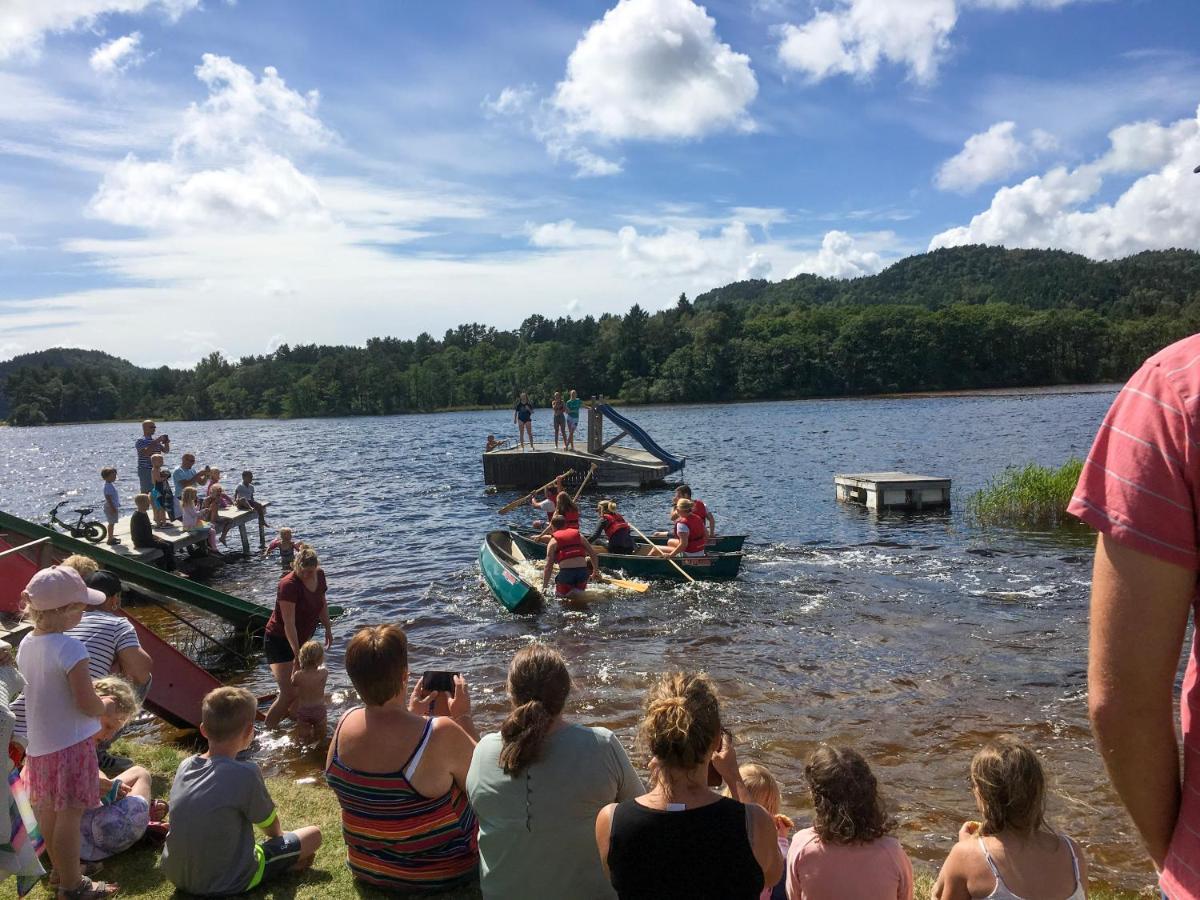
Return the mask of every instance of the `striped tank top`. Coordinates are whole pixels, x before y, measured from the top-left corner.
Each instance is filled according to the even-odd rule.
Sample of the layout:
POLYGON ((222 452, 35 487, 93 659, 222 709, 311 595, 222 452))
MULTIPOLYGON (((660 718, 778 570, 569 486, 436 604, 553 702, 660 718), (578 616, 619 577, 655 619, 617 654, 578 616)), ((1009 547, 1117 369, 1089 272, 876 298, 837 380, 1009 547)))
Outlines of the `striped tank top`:
POLYGON ((346 766, 339 757, 338 744, 341 721, 334 733, 334 754, 326 772, 327 782, 337 797, 342 810, 343 834, 348 853, 348 865, 356 879, 381 888, 412 892, 435 891, 451 887, 475 876, 478 865, 478 823, 464 791, 456 784, 443 796, 430 799, 417 792, 410 782, 430 739, 433 719, 427 718, 420 742, 401 770, 388 774, 365 773, 346 766))

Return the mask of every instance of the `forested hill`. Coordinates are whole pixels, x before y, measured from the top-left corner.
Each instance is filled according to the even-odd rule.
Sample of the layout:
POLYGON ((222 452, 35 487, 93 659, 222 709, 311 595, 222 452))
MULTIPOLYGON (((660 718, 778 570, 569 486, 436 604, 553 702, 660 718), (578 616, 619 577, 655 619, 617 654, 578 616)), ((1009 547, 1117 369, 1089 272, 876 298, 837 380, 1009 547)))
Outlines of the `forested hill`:
POLYGON ((845 281, 804 275, 778 282, 736 282, 650 315, 638 304, 627 312, 580 319, 531 316, 513 331, 463 324, 437 339, 425 333, 412 340, 373 338, 363 347, 301 345, 232 362, 214 353, 189 370, 143 369, 99 351, 53 349, 0 362, 0 415, 17 424, 146 417, 185 419, 376 414, 510 404, 520 389, 544 406, 555 388, 577 388, 582 396, 601 394, 633 403, 770 399, 908 391, 1040 385, 1122 380, 1152 351, 1200 329, 1200 253, 1178 250, 1149 252, 1112 262, 1096 262, 1076 254, 971 246, 908 257, 875 276, 845 281))

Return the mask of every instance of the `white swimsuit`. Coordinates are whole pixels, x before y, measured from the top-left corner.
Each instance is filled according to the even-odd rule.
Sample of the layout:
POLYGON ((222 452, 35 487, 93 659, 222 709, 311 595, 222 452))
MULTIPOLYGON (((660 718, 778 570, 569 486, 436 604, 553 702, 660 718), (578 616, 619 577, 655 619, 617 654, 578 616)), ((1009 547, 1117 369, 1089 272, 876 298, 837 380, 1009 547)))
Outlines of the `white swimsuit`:
MULTIPOLYGON (((1012 892, 1004 882, 993 859, 987 849, 982 837, 977 838, 986 861, 996 881, 996 886, 985 900, 1024 900, 1019 896, 1012 892)), ((1074 891, 1064 900, 1086 900, 1086 895, 1080 880, 1080 874, 1079 867, 1072 843, 1067 838, 1059 836, 1065 842, 1071 855, 1075 886, 1074 891)))

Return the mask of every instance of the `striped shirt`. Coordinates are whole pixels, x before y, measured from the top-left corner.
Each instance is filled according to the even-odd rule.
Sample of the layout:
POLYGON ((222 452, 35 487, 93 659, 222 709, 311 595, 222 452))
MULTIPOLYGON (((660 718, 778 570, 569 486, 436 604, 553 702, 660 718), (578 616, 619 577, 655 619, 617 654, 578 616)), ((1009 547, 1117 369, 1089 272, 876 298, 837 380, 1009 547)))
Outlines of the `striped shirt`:
MULTIPOLYGON (((1195 570, 1200 569, 1200 542, 1196 512, 1200 511, 1200 334, 1171 345, 1149 359, 1121 390, 1100 428, 1067 511, 1122 545, 1173 564, 1195 570)), ((1200 654, 1200 631, 1195 631, 1184 681, 1181 717, 1185 754, 1181 807, 1160 884, 1173 900, 1200 899, 1200 691, 1198 685, 1200 654)), ((1200 613, 1200 598, 1193 598, 1193 617, 1200 613)))
MULTIPOLYGON (((126 649, 141 648, 134 625, 125 616, 99 611, 85 613, 79 625, 64 633, 84 643, 89 659, 89 677, 94 680, 109 675, 113 670, 118 654, 126 649)), ((26 737, 25 695, 11 702, 10 708, 16 719, 14 734, 22 738, 26 737)))
POLYGON ((401 892, 429 892, 447 889, 475 877, 478 865, 477 820, 464 792, 457 784, 439 798, 427 798, 416 791, 409 779, 415 771, 431 734, 433 719, 427 719, 422 739, 400 771, 384 774, 360 772, 343 764, 338 751, 340 724, 334 734, 333 757, 326 771, 327 782, 337 797, 342 810, 343 835, 348 855, 348 865, 356 879, 374 886, 401 892))

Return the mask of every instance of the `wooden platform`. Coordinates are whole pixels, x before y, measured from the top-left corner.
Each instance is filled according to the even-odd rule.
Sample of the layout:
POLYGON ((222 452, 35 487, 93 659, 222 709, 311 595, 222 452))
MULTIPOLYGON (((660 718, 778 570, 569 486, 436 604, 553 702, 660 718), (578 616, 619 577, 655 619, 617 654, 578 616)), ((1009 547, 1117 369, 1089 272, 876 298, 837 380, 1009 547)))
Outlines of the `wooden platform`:
MULTIPOLYGON (((258 522, 258 512, 252 509, 246 510, 230 507, 220 513, 221 521, 215 527, 218 538, 225 522, 230 521, 239 534, 243 553, 249 555, 251 551, 247 527, 252 521, 258 531, 260 550, 266 546, 265 531, 258 522)), ((153 561, 162 555, 162 551, 150 548, 135 548, 130 531, 130 516, 125 516, 117 523, 114 534, 123 543, 116 545, 108 545, 103 542, 95 546, 101 549, 124 557, 146 562, 153 561)), ((190 546, 205 544, 208 538, 203 531, 189 531, 182 528, 180 522, 170 522, 166 528, 155 528, 153 532, 158 539, 171 544, 177 552, 190 546)))
POLYGON ((551 443, 537 442, 535 449, 506 447, 483 453, 484 483, 501 488, 526 489, 542 485, 568 469, 585 474, 592 464, 597 464, 597 472, 589 484, 597 487, 646 486, 661 482, 669 473, 669 467, 647 451, 611 445, 601 455, 581 450, 566 450, 551 443))
POLYGON ((864 506, 870 509, 903 509, 948 508, 950 504, 951 479, 898 472, 876 472, 878 473, 840 474, 834 476, 836 497, 840 501, 864 506))

